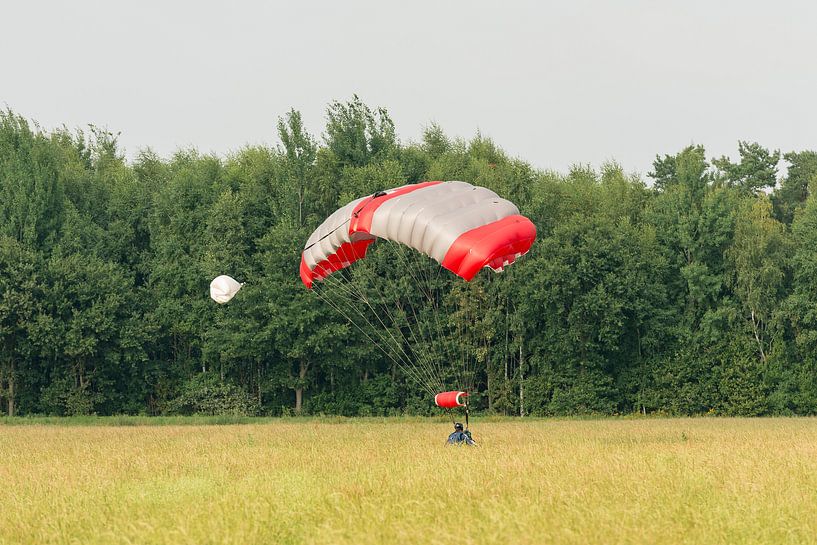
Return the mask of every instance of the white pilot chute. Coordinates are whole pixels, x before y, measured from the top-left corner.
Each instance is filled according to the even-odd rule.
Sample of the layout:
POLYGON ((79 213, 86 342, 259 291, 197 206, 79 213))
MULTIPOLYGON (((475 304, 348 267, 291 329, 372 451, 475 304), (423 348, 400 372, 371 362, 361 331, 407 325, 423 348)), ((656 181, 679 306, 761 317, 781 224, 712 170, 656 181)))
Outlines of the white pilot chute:
POLYGON ((238 292, 244 284, 239 282, 227 275, 221 275, 213 279, 210 285, 210 297, 217 303, 224 304, 230 301, 238 292))

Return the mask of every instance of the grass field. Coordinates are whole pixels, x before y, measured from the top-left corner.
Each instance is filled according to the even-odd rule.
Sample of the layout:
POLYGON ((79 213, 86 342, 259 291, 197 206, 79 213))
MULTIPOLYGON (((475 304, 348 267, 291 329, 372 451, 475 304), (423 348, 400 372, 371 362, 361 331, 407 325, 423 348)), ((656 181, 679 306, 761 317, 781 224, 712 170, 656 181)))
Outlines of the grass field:
POLYGON ((566 543, 577 544, 642 543, 817 543, 817 419, 694 419, 538 420, 477 421, 474 429, 479 448, 443 447, 450 424, 426 420, 276 420, 234 425, 120 425, 144 421, 117 420, 118 425, 54 425, 52 421, 26 425, 0 424, 0 543, 131 544, 339 544, 566 543))

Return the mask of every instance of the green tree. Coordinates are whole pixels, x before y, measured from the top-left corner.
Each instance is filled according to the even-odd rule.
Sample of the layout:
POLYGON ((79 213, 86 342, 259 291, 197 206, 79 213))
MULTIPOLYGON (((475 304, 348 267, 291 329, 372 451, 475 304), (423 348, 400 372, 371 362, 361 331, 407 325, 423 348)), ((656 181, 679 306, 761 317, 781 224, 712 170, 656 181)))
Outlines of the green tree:
POLYGON ((289 206, 291 211, 297 210, 295 217, 299 228, 306 224, 306 218, 313 209, 316 201, 320 198, 320 193, 315 186, 313 172, 317 154, 317 146, 314 140, 306 131, 303 124, 300 112, 292 110, 284 118, 280 118, 277 127, 282 146, 284 186, 295 198, 294 203, 289 206))
POLYGON ((727 255, 735 272, 730 282, 743 310, 742 313, 750 328, 760 360, 765 363, 772 348, 771 324, 774 316, 785 294, 788 258, 790 250, 784 225, 773 218, 771 202, 765 196, 743 203, 737 219, 733 243, 727 255))
POLYGON ((31 338, 31 330, 37 313, 41 287, 38 278, 39 260, 37 254, 27 249, 16 240, 4 235, 0 235, 0 400, 5 399, 7 415, 15 416, 19 394, 21 374, 26 373, 24 368, 32 353, 31 338))
POLYGON ((724 174, 728 185, 735 187, 749 194, 754 194, 764 190, 772 188, 776 185, 777 168, 780 158, 780 151, 771 152, 757 143, 751 143, 740 141, 738 144, 739 148, 740 163, 733 163, 728 157, 722 157, 713 161, 714 166, 720 169, 724 174))
POLYGON ((306 239, 306 233, 282 224, 269 232, 259 244, 263 253, 259 256, 263 269, 261 284, 265 297, 263 302, 266 306, 267 320, 259 336, 266 347, 267 357, 278 357, 279 371, 285 373, 281 378, 282 383, 294 391, 294 402, 293 409, 296 414, 302 412, 305 392, 309 385, 311 377, 320 367, 322 363, 340 355, 345 339, 346 325, 340 322, 339 318, 302 285, 296 274, 301 241, 306 239))
POLYGON ((52 256, 46 264, 43 303, 44 317, 36 322, 32 337, 39 347, 40 353, 51 362, 48 370, 50 381, 43 394, 43 406, 45 412, 63 414, 111 414, 115 407, 121 407, 128 387, 138 378, 145 355, 143 348, 146 339, 129 280, 118 265, 105 262, 96 257, 75 254, 67 256, 52 256))
POLYGON ((370 162, 394 157, 397 147, 394 125, 386 110, 382 108, 374 110, 362 102, 358 96, 354 95, 351 101, 345 103, 334 101, 327 110, 327 121, 325 139, 326 145, 337 160, 340 167, 357 167, 364 166, 370 162))
POLYGON ((64 218, 64 189, 60 164, 60 154, 44 133, 32 131, 26 120, 7 110, 0 113, 0 206, 0 234, 9 236, 22 243, 40 248, 47 248, 54 243, 64 218))
POLYGON ((796 211, 802 208, 810 193, 810 187, 817 182, 817 152, 811 151, 785 153, 784 158, 788 165, 787 174, 782 180, 781 186, 777 188, 772 197, 776 216, 780 221, 788 225, 792 224, 796 211))

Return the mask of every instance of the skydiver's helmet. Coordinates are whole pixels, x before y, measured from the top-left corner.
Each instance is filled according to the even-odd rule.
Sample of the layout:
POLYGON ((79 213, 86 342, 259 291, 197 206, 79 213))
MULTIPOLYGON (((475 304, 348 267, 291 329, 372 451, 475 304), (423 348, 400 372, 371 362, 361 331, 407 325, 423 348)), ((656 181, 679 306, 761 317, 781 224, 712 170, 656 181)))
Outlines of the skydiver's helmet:
POLYGON ((463 432, 463 424, 458 422, 454 424, 454 427, 455 431, 463 432))

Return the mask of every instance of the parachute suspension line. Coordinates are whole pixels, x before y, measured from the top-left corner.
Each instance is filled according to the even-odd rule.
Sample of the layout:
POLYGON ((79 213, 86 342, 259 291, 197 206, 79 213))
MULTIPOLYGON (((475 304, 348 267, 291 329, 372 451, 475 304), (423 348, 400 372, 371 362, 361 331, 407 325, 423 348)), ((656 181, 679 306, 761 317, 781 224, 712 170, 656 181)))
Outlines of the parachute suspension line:
MULTIPOLYGON (((412 302, 412 294, 409 290, 405 299, 405 304, 411 312, 411 316, 403 308, 401 303, 402 299, 398 298, 397 302, 398 308, 406 314, 406 323, 413 341, 412 349, 416 353, 418 357, 424 359, 437 384, 441 390, 445 389, 443 383, 442 372, 437 352, 432 350, 434 344, 429 342, 430 338, 423 336, 423 323, 418 316, 415 306, 412 302), (415 319, 413 327, 411 317, 415 319), (421 342, 425 339, 426 342, 421 342)), ((403 267, 408 271, 417 286, 417 282, 411 269, 406 262, 403 267)), ((403 246, 398 243, 397 246, 403 246)), ((422 292, 422 286, 420 286, 422 292)))
POLYGON ((435 288, 431 296, 431 300, 433 307, 432 313, 434 317, 435 326, 439 340, 442 344, 445 351, 445 357, 450 364, 454 359, 452 352, 452 333, 449 321, 448 328, 441 327, 440 311, 441 311, 441 290, 439 286, 440 280, 440 274, 443 269, 443 266, 438 266, 436 272, 429 284, 435 288))
POLYGON ((473 334, 473 327, 468 327, 471 323, 470 308, 470 293, 471 285, 465 285, 459 303, 462 307, 458 317, 460 321, 459 325, 462 329, 461 361, 458 370, 459 375, 463 388, 467 387, 466 381, 467 373, 469 366, 469 360, 472 351, 471 347, 472 343, 471 338, 473 334))
POLYGON ((487 365, 488 352, 484 342, 486 336, 483 331, 484 325, 484 302, 487 296, 486 288, 480 278, 480 283, 477 285, 476 298, 472 307, 474 314, 473 318, 474 328, 474 338, 475 353, 470 362, 471 366, 468 377, 469 383, 473 389, 475 384, 480 362, 480 358, 484 358, 487 365), (481 322, 477 325, 477 320, 482 318, 481 322))
MULTIPOLYGON (((367 285, 373 285, 377 293, 378 299, 382 308, 382 313, 375 309, 371 302, 371 298, 361 289, 359 275, 354 270, 350 270, 351 279, 348 283, 357 290, 359 296, 376 316, 382 327, 386 329, 396 344, 400 344, 401 349, 411 363, 416 362, 423 371, 430 386, 436 387, 440 385, 438 378, 435 374, 431 365, 427 360, 424 354, 419 351, 419 347, 415 349, 406 337, 401 328, 398 321, 392 313, 388 305, 385 304, 386 299, 381 291, 376 279, 367 280, 367 285), (395 339, 390 329, 386 326, 381 317, 381 316, 386 315, 396 329, 403 342, 401 343, 395 339), (409 348, 416 358, 412 359, 410 355, 405 351, 405 347, 409 348)), ((414 337, 413 331, 411 328, 410 320, 406 316, 406 323, 414 337)), ((415 335, 415 343, 419 343, 415 335)))
POLYGON ((449 328, 456 328, 456 335, 454 338, 454 348, 456 355, 456 363, 454 369, 456 378, 464 389, 465 385, 462 381, 462 369, 464 361, 464 355, 463 348, 466 341, 464 334, 463 318, 464 307, 461 302, 461 298, 463 294, 462 288, 458 289, 453 290, 449 295, 452 305, 452 311, 448 318, 449 322, 449 328))
POLYGON ((461 362, 460 360, 459 374, 462 385, 468 392, 473 392, 476 387, 476 379, 480 355, 486 352, 480 350, 480 333, 484 320, 478 323, 483 315, 483 306, 482 306, 484 291, 481 278, 477 277, 470 283, 463 285, 463 290, 456 299, 460 310, 456 314, 457 325, 459 332, 461 362))
MULTIPOLYGON (((405 350, 405 346, 410 345, 399 327, 397 329, 403 341, 402 343, 396 339, 391 329, 386 325, 377 309, 375 309, 366 293, 360 287, 358 280, 359 275, 353 270, 360 267, 347 267, 339 271, 344 274, 347 268, 352 279, 347 279, 347 285, 355 289, 358 298, 364 302, 375 316, 383 329, 386 331, 394 344, 404 355, 411 366, 412 359, 405 350)), ((438 382, 428 362, 419 357, 417 361, 420 365, 425 376, 427 385, 431 388, 438 382)), ((387 305, 383 304, 385 300, 375 279, 368 283, 375 286, 382 307, 392 324, 397 324, 397 321, 392 314, 387 305)), ((352 262, 342 249, 342 259, 347 262, 352 262)))
MULTIPOLYGON (((435 287, 435 291, 429 294, 431 302, 434 308, 433 314, 434 322, 438 337, 446 352, 446 356, 451 363, 455 363, 455 350, 453 344, 454 336, 450 320, 445 320, 440 316, 441 306, 441 294, 443 290, 438 287, 440 275, 443 268, 441 266, 437 268, 437 274, 433 281, 431 275, 427 276, 427 281, 430 285, 435 287)), ((448 282, 448 289, 446 291, 450 299, 452 283, 448 282)), ((461 383, 455 385, 457 389, 462 389, 465 385, 461 383)), ((448 312, 444 316, 449 317, 448 312)))
MULTIPOLYGON (((440 390, 444 389, 442 382, 437 360, 433 354, 430 354, 430 349, 421 342, 417 337, 411 324, 411 320, 409 315, 403 308, 400 302, 396 302, 397 306, 406 315, 406 323, 413 341, 411 345, 412 350, 417 356, 419 360, 424 360, 427 367, 434 378, 435 383, 439 386, 440 390)), ((407 305, 413 317, 422 338, 422 328, 413 305, 408 300, 407 305)))
POLYGON ((467 300, 466 319, 465 326, 468 330, 467 336, 469 340, 464 360, 463 375, 463 380, 466 388, 472 387, 474 370, 479 356, 479 352, 475 341, 478 336, 478 329, 476 321, 477 317, 475 306, 479 296, 478 291, 479 285, 476 282, 467 284, 467 300))
POLYGON ((464 345, 466 341, 464 333, 463 322, 464 322, 463 313, 466 309, 462 304, 461 299, 464 294, 460 292, 454 292, 449 296, 453 299, 454 307, 452 313, 449 317, 449 327, 456 328, 457 334, 455 338, 456 344, 454 349, 458 354, 457 366, 456 370, 457 374, 461 381, 462 375, 462 367, 464 364, 464 345))
MULTIPOLYGON (((360 308, 361 295, 353 293, 350 287, 354 283, 342 276, 331 275, 324 280, 326 284, 332 286, 334 292, 340 295, 345 295, 344 302, 346 307, 362 318, 372 333, 376 334, 380 342, 374 341, 370 335, 364 331, 362 327, 355 322, 348 313, 343 312, 336 303, 332 305, 372 341, 376 345, 385 352, 383 345, 389 346, 393 350, 395 355, 400 358, 402 363, 401 368, 406 367, 414 369, 411 363, 411 358, 405 351, 400 343, 390 334, 388 339, 384 333, 390 333, 381 320, 381 324, 387 331, 383 332, 371 322, 360 308), (339 278, 344 278, 343 282, 339 278)), ((415 379, 428 388, 428 378, 420 379, 415 370, 415 379)))
MULTIPOLYGON (((421 377, 417 371, 411 364, 411 359, 399 343, 392 337, 388 339, 382 331, 371 322, 359 308, 358 304, 359 300, 358 296, 351 295, 344 299, 345 306, 359 315, 373 333, 377 335, 379 342, 374 340, 363 328, 352 319, 350 315, 342 310, 339 305, 330 300, 329 303, 341 313, 347 320, 351 322, 374 344, 385 353, 391 357, 393 361, 395 356, 400 359, 400 365, 401 369, 407 369, 414 372, 408 372, 414 380, 421 384, 430 391, 434 391, 428 384, 427 378, 421 377), (384 345, 389 347, 394 352, 394 356, 385 349, 384 345), (389 344, 389 339, 395 344, 389 344)), ((333 279, 333 286, 336 291, 343 293, 347 288, 343 283, 333 279)))
MULTIPOLYGON (((340 224, 318 239, 304 248, 302 252, 306 251, 333 234, 337 231, 351 222, 351 218, 348 218, 340 224)), ((358 209, 353 212, 353 215, 356 219, 365 206, 375 198, 385 195, 386 191, 378 191, 363 202, 358 209)))
POLYGON ((468 387, 469 379, 470 371, 474 364, 473 362, 478 356, 475 346, 474 339, 476 335, 474 304, 474 289, 475 284, 470 283, 465 286, 465 291, 464 298, 465 302, 464 315, 465 320, 463 324, 464 332, 464 337, 466 341, 464 346, 462 366, 461 368, 462 378, 465 387, 468 387))
MULTIPOLYGON (((440 326, 440 306, 438 302, 441 290, 439 286, 439 282, 440 274, 444 267, 438 265, 436 268, 436 275, 429 273, 425 275, 425 279, 429 288, 428 298, 433 308, 431 311, 434 319, 434 323, 437 335, 438 343, 442 345, 444 352, 440 357, 445 357, 451 363, 454 359, 451 350, 451 333, 450 322, 448 325, 448 331, 446 332, 445 328, 440 326)), ((455 385, 456 388, 460 388, 464 385, 455 385)), ((444 374, 441 368, 440 373, 444 374)))
MULTIPOLYGON (((450 316, 450 304, 451 286, 449 282, 449 286, 447 290, 438 289, 434 295, 435 321, 437 329, 442 330, 443 334, 447 336, 446 348, 449 359, 453 362, 455 358, 455 349, 452 336, 454 333, 452 329, 450 320, 444 319, 450 316), (445 314, 441 314, 442 309, 446 310, 445 314)), ((434 283, 439 285, 440 281, 440 273, 444 267, 439 267, 434 283)))
POLYGON ((379 313, 374 310, 368 297, 358 287, 355 281, 348 278, 344 275, 345 270, 335 275, 330 275, 329 277, 336 288, 340 291, 346 293, 348 306, 361 316, 374 331, 381 331, 365 316, 364 312, 360 310, 360 302, 363 301, 370 308, 382 327, 383 332, 378 336, 383 340, 387 333, 391 341, 394 345, 398 354, 402 353, 402 357, 404 357, 407 364, 411 363, 411 357, 405 350, 404 345, 394 337, 391 331, 382 320, 379 313))
POLYGON ((435 393, 433 389, 429 387, 427 383, 419 377, 413 368, 400 361, 380 344, 376 341, 358 324, 334 302, 328 297, 324 296, 321 292, 323 288, 313 289, 314 293, 325 303, 337 311, 361 332, 371 343, 377 347, 402 370, 422 387, 431 395, 435 393))
MULTIPOLYGON (((445 390, 444 379, 439 351, 435 349, 439 343, 435 343, 428 325, 429 319, 422 312, 418 313, 414 300, 416 296, 414 290, 407 290, 407 297, 398 299, 398 306, 405 315, 408 328, 413 341, 412 348, 417 354, 418 358, 422 358, 426 363, 428 368, 440 390, 445 390), (409 314, 403 307, 408 307, 409 314), (404 300, 405 305, 401 304, 404 300), (414 322, 412 325, 412 317, 414 322)), ((414 273, 416 263, 412 268, 412 261, 405 259, 403 245, 396 243, 388 248, 393 251, 397 245, 397 255, 402 258, 404 270, 408 271, 414 283, 418 287, 421 294, 426 295, 425 286, 418 282, 417 277, 414 273)))
MULTIPOLYGON (((447 345, 439 327, 438 309, 434 308, 427 308, 427 315, 429 311, 434 319, 436 327, 436 338, 434 337, 435 331, 431 330, 430 323, 426 323, 426 328, 428 332, 427 338, 432 341, 427 349, 429 352, 433 350, 433 355, 430 356, 435 365, 435 369, 440 385, 441 391, 446 389, 445 383, 446 383, 443 367, 442 359, 447 357, 440 348, 446 349, 447 345)), ((420 289, 432 307, 435 298, 431 291, 432 287, 429 282, 424 283, 417 279, 420 275, 419 270, 415 276, 415 271, 418 267, 417 259, 413 259, 406 256, 406 249, 403 245, 398 243, 398 255, 402 263, 404 269, 408 271, 414 282, 420 289)), ((422 323, 419 319, 415 310, 409 299, 409 305, 413 314, 419 330, 422 336, 422 323)), ((426 316, 425 321, 430 322, 426 316)))
POLYGON ((445 408, 444 410, 446 414, 450 419, 451 417, 452 425, 456 425, 456 421, 453 415, 453 414, 449 408, 445 408))
MULTIPOLYGON (((491 294, 491 286, 494 280, 494 275, 488 275, 480 279, 480 282, 476 291, 476 300, 472 307, 474 314, 474 345, 476 353, 471 361, 471 366, 469 379, 472 388, 476 387, 476 381, 479 371, 480 357, 483 357, 486 375, 486 380, 489 371, 490 363, 489 359, 490 357, 488 336, 485 330, 484 318, 486 310, 486 303, 491 294), (476 320, 483 318, 477 327, 476 320)), ((491 304, 487 308, 494 308, 491 304)))
MULTIPOLYGON (((462 389, 466 386, 459 377, 459 371, 455 366, 456 359, 452 353, 453 347, 453 342, 456 338, 451 328, 451 321, 443 320, 440 316, 440 305, 438 301, 442 290, 439 286, 435 285, 437 282, 432 283, 431 275, 424 275, 427 283, 433 290, 429 289, 428 299, 432 307, 431 311, 433 318, 433 325, 438 340, 438 344, 442 346, 440 357, 445 357, 449 363, 446 367, 450 369, 453 367, 453 376, 448 377, 447 381, 455 389, 462 389)), ((437 278, 439 278, 439 272, 443 269, 440 266, 437 270, 437 278)), ((448 287, 452 286, 449 282, 448 287)), ((431 328, 431 322, 428 327, 431 328)))

